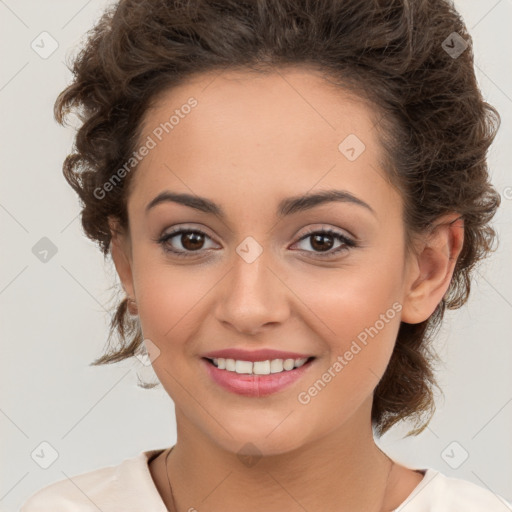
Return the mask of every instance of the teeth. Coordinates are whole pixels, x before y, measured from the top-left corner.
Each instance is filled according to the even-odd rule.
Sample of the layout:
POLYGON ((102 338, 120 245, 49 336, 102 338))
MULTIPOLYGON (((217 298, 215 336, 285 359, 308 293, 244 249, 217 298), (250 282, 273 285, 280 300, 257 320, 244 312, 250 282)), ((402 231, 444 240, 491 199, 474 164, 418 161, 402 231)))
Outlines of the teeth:
POLYGON ((300 367, 305 364, 308 358, 290 359, 278 359, 253 362, 248 361, 220 358, 213 358, 213 364, 220 369, 222 369, 240 374, 244 374, 265 375, 287 371, 300 367))
POLYGON ((277 360, 272 360, 270 363, 270 372, 273 373, 278 373, 283 371, 283 360, 279 359, 275 359, 277 360))
POLYGON ((267 361, 258 361, 253 363, 252 366, 252 373, 259 375, 266 375, 270 374, 271 370, 271 364, 269 360, 265 360, 267 361))
POLYGON ((249 374, 253 373, 253 363, 248 361, 246 361, 236 360, 235 365, 235 372, 241 374, 249 374))
POLYGON ((283 366, 284 370, 292 370, 294 366, 294 360, 290 359, 286 359, 285 361, 284 359, 283 366))

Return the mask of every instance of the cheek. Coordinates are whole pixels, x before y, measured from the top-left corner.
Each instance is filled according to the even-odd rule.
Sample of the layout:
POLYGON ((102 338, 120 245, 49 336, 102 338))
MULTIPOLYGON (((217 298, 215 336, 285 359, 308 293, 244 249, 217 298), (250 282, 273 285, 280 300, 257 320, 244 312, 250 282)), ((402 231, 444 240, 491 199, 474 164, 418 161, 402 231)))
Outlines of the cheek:
MULTIPOLYGON (((186 271, 178 266, 172 268, 161 263, 141 265, 135 277, 138 311, 143 332, 145 337, 159 341, 164 347, 168 345, 167 341, 171 339, 179 340, 185 331, 189 335, 190 323, 194 315, 194 310, 207 290, 209 281, 205 279, 204 275, 197 273, 195 280, 193 272, 186 271)), ((196 319, 193 324, 198 324, 196 319)))
POLYGON ((379 273, 374 273, 361 266, 357 268, 346 268, 335 271, 328 269, 323 272, 318 271, 308 274, 303 274, 300 279, 300 284, 292 285, 306 306, 313 312, 327 337, 339 339, 341 343, 349 337, 355 337, 366 328, 369 328, 378 322, 379 331, 382 327, 380 320, 383 316, 386 325, 399 322, 395 303, 401 299, 400 291, 399 274, 400 269, 384 269, 379 273))
MULTIPOLYGON (((396 299, 400 297, 393 289, 393 281, 388 274, 382 274, 381 280, 377 282, 371 277, 355 272, 352 276, 348 273, 339 279, 325 278, 322 286, 314 293, 310 291, 306 302, 309 308, 316 313, 311 328, 322 335, 326 357, 321 361, 315 374, 305 382, 299 400, 302 408, 312 417, 321 418, 316 427, 321 430, 329 425, 338 425, 352 415, 368 399, 371 406, 371 396, 385 371, 391 357, 400 324, 401 303, 396 299)), ((304 290, 313 287, 313 282, 304 284, 304 290)), ((316 285, 321 285, 323 280, 315 279, 316 285)))
POLYGON ((195 340, 199 338, 198 332, 201 322, 197 316, 201 299, 211 286, 206 276, 194 278, 193 274, 179 267, 172 268, 161 263, 157 264, 142 266, 136 277, 138 313, 144 339, 149 340, 157 348, 153 350, 157 357, 152 358, 153 369, 159 380, 176 403, 187 403, 189 397, 180 383, 190 382, 198 368, 182 363, 185 356, 188 360, 195 355, 195 340))
MULTIPOLYGON (((308 274, 304 273, 295 285, 290 284, 307 307, 302 309, 310 320, 310 328, 321 335, 328 355, 327 365, 334 363, 340 355, 343 359, 343 371, 354 385, 368 379, 377 385, 377 379, 384 371, 391 356, 400 324, 401 310, 400 280, 401 270, 399 265, 388 264, 382 259, 374 264, 351 266, 338 269, 318 269, 313 273, 308 274)), ((394 261, 392 257, 387 261, 394 261)))

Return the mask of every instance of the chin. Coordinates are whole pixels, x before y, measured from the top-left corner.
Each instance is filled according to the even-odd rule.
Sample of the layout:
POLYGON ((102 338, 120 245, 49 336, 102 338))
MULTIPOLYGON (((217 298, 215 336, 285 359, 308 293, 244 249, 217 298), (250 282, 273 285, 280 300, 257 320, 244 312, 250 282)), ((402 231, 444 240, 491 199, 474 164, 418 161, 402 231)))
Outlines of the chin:
POLYGON ((231 437, 227 434, 220 439, 215 439, 215 441, 221 449, 235 454, 242 459, 246 457, 253 457, 257 459, 261 457, 277 456, 289 453, 299 449, 306 444, 306 440, 301 437, 295 437, 293 432, 284 429, 278 433, 279 428, 272 432, 272 429, 260 429, 257 433, 249 432, 235 432, 226 425, 227 430, 234 436, 231 437))

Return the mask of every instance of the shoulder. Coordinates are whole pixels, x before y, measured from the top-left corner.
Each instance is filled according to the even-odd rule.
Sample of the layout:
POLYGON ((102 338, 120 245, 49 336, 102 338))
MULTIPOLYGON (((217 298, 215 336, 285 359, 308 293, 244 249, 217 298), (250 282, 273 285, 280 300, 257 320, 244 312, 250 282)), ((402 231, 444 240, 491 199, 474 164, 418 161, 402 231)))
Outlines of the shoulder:
POLYGON ((133 510, 149 510, 157 512, 166 511, 160 507, 162 503, 152 480, 148 467, 148 459, 161 450, 150 450, 133 457, 123 460, 120 464, 101 468, 62 479, 39 490, 28 498, 22 505, 19 512, 96 512, 100 510, 104 512, 113 512, 121 509, 127 512, 133 510))
POLYGON ((112 493, 115 483, 115 478, 116 466, 110 466, 84 473, 57 481, 39 490, 25 501, 21 507, 20 512, 49 512, 52 510, 56 512, 73 511, 84 511, 94 510, 97 512, 98 508, 95 505, 95 500, 106 492, 112 493))
POLYGON ((469 481, 460 478, 450 477, 432 468, 428 468, 423 480, 405 501, 394 512, 422 512, 426 511, 445 512, 512 512, 512 504, 501 496, 488 489, 469 481))

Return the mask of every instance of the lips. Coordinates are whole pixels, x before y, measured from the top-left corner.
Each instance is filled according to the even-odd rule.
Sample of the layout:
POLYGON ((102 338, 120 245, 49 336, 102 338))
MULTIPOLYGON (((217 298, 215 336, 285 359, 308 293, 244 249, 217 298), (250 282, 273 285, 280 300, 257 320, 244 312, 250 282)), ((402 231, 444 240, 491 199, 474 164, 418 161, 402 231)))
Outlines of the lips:
MULTIPOLYGON (((309 370, 315 362, 316 358, 312 357, 304 364, 297 368, 287 371, 265 375, 245 375, 217 368, 208 358, 202 357, 202 367, 213 382, 229 392, 248 397, 261 398, 283 391, 298 381, 311 371, 309 370)), ((294 353, 283 353, 289 355, 294 353)))

